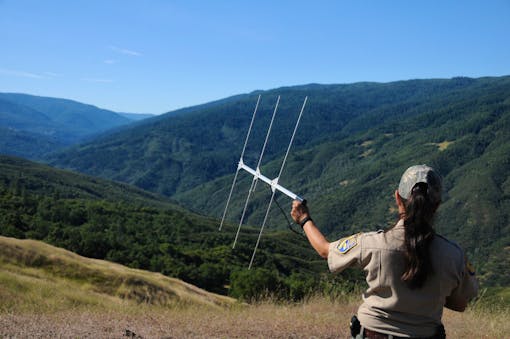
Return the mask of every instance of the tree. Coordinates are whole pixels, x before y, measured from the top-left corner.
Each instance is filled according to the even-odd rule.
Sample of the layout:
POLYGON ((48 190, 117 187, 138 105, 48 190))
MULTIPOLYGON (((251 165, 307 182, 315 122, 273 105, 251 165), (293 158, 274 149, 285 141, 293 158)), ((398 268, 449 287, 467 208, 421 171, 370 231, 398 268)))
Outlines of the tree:
POLYGON ((249 270, 238 270, 233 272, 230 277, 231 285, 230 294, 234 297, 250 302, 257 301, 269 297, 280 297, 284 291, 284 286, 279 277, 277 272, 273 272, 263 268, 256 268, 249 270))

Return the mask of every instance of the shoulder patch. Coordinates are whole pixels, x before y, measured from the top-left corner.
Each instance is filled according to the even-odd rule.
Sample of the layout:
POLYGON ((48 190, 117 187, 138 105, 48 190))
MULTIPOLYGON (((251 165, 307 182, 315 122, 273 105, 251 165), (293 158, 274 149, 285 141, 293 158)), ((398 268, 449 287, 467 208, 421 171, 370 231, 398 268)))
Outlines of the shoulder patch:
POLYGON ((346 253, 358 245, 358 236, 361 234, 359 233, 343 239, 342 239, 337 246, 337 250, 342 254, 346 253))

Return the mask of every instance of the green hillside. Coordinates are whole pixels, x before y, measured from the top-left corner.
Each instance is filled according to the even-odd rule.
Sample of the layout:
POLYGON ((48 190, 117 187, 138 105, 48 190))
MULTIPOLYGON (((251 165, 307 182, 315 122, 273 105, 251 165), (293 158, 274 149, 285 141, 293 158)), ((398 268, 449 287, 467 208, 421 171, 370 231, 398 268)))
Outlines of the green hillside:
POLYGON ((0 154, 10 154, 8 155, 23 157, 36 160, 41 159, 43 154, 51 153, 58 149, 65 147, 64 143, 58 141, 55 137, 29 132, 17 130, 18 129, 0 127, 0 154))
POLYGON ((41 159, 44 155, 83 140, 88 137, 110 129, 130 123, 132 120, 117 113, 74 101, 65 99, 43 97, 16 93, 0 93, 0 154, 6 154, 33 159, 41 159))
MULTIPOLYGON (((443 110, 443 116, 436 122, 436 126, 448 121, 462 120, 462 112, 453 112, 456 106, 476 104, 476 97, 496 93, 495 99, 504 102, 508 93, 510 77, 473 79, 467 78, 456 78, 448 80, 415 80, 390 83, 362 83, 347 85, 309 85, 283 88, 233 97, 213 103, 163 115, 148 121, 76 147, 52 157, 49 163, 89 174, 130 183, 145 189, 171 196, 177 193, 185 192, 201 184, 231 173, 235 169, 258 94, 263 94, 251 140, 246 153, 246 162, 255 166, 278 94, 282 97, 273 130, 265 156, 266 161, 274 159, 285 151, 300 106, 305 96, 310 97, 293 150, 304 149, 326 141, 336 142, 357 133, 384 132, 388 124, 393 124, 392 132, 397 129, 402 132, 413 133, 417 131, 410 119, 443 110)), ((430 139, 439 139, 442 135, 430 135, 430 139)))
MULTIPOLYGON (((359 231, 375 230, 392 224, 396 221, 393 193, 404 170, 411 164, 427 163, 438 169, 444 177, 445 193, 436 223, 438 231, 459 243, 475 263, 485 285, 506 286, 510 285, 510 190, 510 87, 506 79, 503 85, 474 93, 458 93, 450 99, 445 97, 440 104, 431 105, 428 109, 413 108, 423 113, 410 113, 410 118, 392 117, 370 129, 348 135, 342 132, 325 142, 294 153, 280 182, 308 199, 316 221, 331 238, 359 231)), ((221 218, 223 206, 214 202, 226 200, 232 177, 228 176, 205 184, 187 192, 174 195, 174 198, 189 206, 221 218)), ((261 222, 269 194, 268 190, 259 189, 248 212, 248 222, 254 224, 261 222)), ((238 220, 251 178, 245 174, 233 196, 230 220, 238 220)), ((262 169, 275 177, 281 160, 277 159, 262 169)), ((272 218, 279 217, 276 208, 272 218)), ((286 197, 281 201, 290 204, 286 197)))
POLYGON ((171 196, 191 189, 201 184, 231 173, 235 168, 258 95, 263 94, 251 141, 246 152, 246 159, 249 164, 256 164, 274 106, 278 95, 282 98, 264 160, 271 160, 284 152, 303 99, 308 95, 309 101, 295 143, 295 151, 329 140, 338 140, 338 135, 344 136, 376 129, 390 119, 404 120, 436 108, 453 105, 461 100, 502 88, 508 88, 510 77, 473 79, 459 78, 448 80, 417 80, 388 83, 360 83, 349 85, 312 85, 289 87, 237 96, 212 103, 157 117, 146 122, 76 147, 52 157, 50 163, 59 167, 68 168, 96 176, 127 182, 145 189, 171 196))
MULTIPOLYGON (((404 81, 389 83, 362 83, 347 85, 309 85, 283 88, 262 92, 262 101, 245 161, 254 168, 277 96, 281 94, 282 100, 264 161, 263 174, 275 178, 302 100, 307 95, 309 100, 288 164, 280 183, 308 199, 316 220, 326 234, 333 238, 353 232, 381 228, 396 222, 392 194, 403 171, 412 164, 427 163, 437 168, 445 178, 445 197, 437 222, 438 231, 460 243, 478 268, 485 285, 508 286, 510 273, 509 185, 510 123, 510 77, 492 78, 464 78, 404 81)), ((146 123, 74 148, 53 158, 51 163, 92 174, 131 183, 142 188, 170 196, 188 208, 220 218, 258 93, 248 95, 238 96, 176 114, 161 116, 146 123)), ((248 210, 248 223, 256 225, 261 223, 270 191, 261 184, 248 210)), ((234 222, 238 220, 250 181, 248 175, 241 175, 241 181, 235 192, 228 218, 234 222)), ((274 207, 269 228, 285 228, 284 220, 274 207)), ((290 202, 282 197, 281 202, 289 208, 290 202)))
POLYGON ((77 173, 61 170, 20 158, 0 155, 0 187, 16 195, 39 196, 43 198, 97 200, 104 200, 112 202, 129 203, 134 205, 166 207, 180 210, 181 208, 174 204, 167 198, 126 184, 114 182, 77 173))
POLYGON ((157 115, 146 113, 126 113, 120 112, 116 114, 118 114, 122 116, 127 118, 132 121, 137 121, 146 119, 151 118, 156 116, 157 115))
POLYGON ((251 298, 267 291, 277 293, 282 297, 298 299, 309 293, 325 290, 341 291, 352 290, 357 283, 354 275, 348 274, 341 277, 326 276, 327 266, 308 245, 303 237, 286 230, 267 234, 257 254, 252 271, 246 271, 259 230, 245 226, 235 249, 230 248, 234 238, 233 227, 229 226, 227 231, 218 232, 218 220, 191 213, 170 203, 167 199, 129 186, 56 169, 17 158, 1 156, 0 163, 0 234, 9 237, 37 239, 91 258, 104 259, 132 267, 150 270, 180 279, 211 291, 243 298, 251 298))
POLYGON ((51 133, 56 126, 50 117, 32 108, 16 102, 13 102, 0 93, 0 126, 20 130, 26 130, 42 134, 47 133, 51 133))
MULTIPOLYGON (((60 127, 56 133, 76 140, 85 135, 92 134, 129 123, 129 119, 109 110, 101 109, 95 106, 82 103, 66 99, 45 97, 15 93, 0 93, 0 99, 37 112, 47 117, 54 125, 60 127)), ((26 114, 18 114, 25 118, 26 114)))

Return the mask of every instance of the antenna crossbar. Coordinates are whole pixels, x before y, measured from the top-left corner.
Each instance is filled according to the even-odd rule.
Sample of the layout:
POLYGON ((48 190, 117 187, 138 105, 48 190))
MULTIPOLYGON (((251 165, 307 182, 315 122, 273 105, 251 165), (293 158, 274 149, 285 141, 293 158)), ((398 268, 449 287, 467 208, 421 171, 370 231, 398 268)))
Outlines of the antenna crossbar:
POLYGON ((264 182, 271 186, 271 188, 274 192, 276 190, 286 195, 290 198, 294 200, 298 200, 302 202, 304 199, 286 188, 278 184, 278 177, 274 179, 271 179, 263 175, 259 170, 255 170, 246 165, 242 160, 238 163, 238 168, 244 170, 254 176, 254 178, 259 179, 264 182))

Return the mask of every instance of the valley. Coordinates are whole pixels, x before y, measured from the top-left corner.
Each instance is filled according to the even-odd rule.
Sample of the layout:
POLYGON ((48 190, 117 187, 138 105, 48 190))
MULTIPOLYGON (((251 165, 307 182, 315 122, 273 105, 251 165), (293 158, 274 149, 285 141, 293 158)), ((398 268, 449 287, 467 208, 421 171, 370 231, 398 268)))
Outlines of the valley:
MULTIPOLYGON (((261 170, 268 177, 276 176, 303 97, 308 94, 309 102, 280 183, 308 200, 315 221, 330 240, 361 231, 370 231, 391 226, 397 218, 392 195, 402 171, 411 164, 426 163, 438 169, 444 178, 444 198, 436 223, 438 232, 459 243, 475 266, 483 287, 497 292, 510 285, 509 175, 510 171, 510 77, 478 78, 460 78, 415 80, 386 83, 360 83, 345 85, 303 85, 239 95, 157 116, 115 129, 57 153, 47 152, 52 146, 31 147, 30 152, 41 151, 35 158, 43 158, 50 166, 2 155, 0 164, 1 235, 41 240, 88 257, 111 260, 134 268, 146 269, 184 280, 207 290, 240 298, 258 297, 264 284, 270 283, 282 298, 301 300, 306 296, 332 290, 339 294, 360 289, 360 275, 352 271, 337 278, 328 276, 325 265, 310 248, 305 239, 289 231, 286 219, 278 209, 273 208, 256 259, 257 274, 242 274, 249 260, 270 193, 267 187, 259 184, 250 204, 238 247, 230 248, 251 178, 241 174, 233 196, 226 227, 220 233, 217 229, 257 96, 262 93, 261 107, 244 160, 252 167, 256 163, 276 97, 282 98, 261 170), (254 290, 243 289, 244 281, 251 281, 254 290)), ((277 196, 277 201, 290 211, 289 198, 277 196)))

